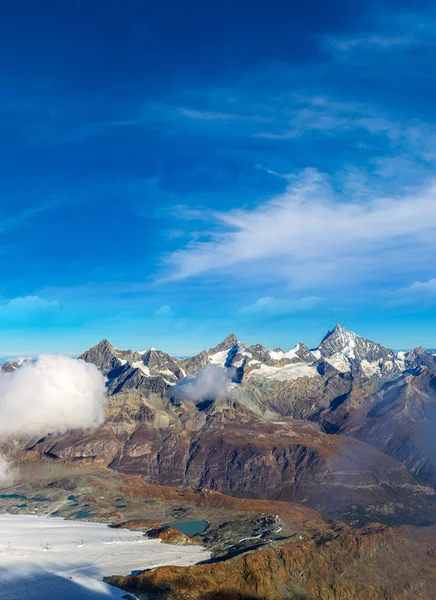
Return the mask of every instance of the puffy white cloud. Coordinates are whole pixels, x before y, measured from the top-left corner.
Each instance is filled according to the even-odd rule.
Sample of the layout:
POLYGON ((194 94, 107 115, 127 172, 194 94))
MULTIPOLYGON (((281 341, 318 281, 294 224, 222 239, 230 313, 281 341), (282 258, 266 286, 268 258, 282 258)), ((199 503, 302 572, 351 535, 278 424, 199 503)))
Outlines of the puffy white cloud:
MULTIPOLYGON (((34 362, 28 362, 14 372, 8 373, 0 372, 0 438, 4 440, 14 436, 30 436, 61 432, 71 429, 82 429, 93 428, 103 423, 105 414, 106 391, 104 378, 93 364, 60 355, 46 355, 38 357, 34 362)), ((5 486, 12 485, 16 472, 8 457, 0 455, 0 485, 5 486)))
POLYGON ((60 355, 42 355, 33 362, 27 362, 19 369, 11 373, 0 372, 0 438, 17 435, 37 435, 50 432, 60 432, 76 428, 91 428, 103 423, 106 398, 105 380, 98 370, 93 364, 60 355))
POLYGON ((234 374, 234 369, 221 367, 217 365, 210 364, 205 366, 195 375, 186 377, 179 383, 171 389, 172 397, 188 399, 195 402, 223 397, 227 396, 231 389, 231 380, 234 374))

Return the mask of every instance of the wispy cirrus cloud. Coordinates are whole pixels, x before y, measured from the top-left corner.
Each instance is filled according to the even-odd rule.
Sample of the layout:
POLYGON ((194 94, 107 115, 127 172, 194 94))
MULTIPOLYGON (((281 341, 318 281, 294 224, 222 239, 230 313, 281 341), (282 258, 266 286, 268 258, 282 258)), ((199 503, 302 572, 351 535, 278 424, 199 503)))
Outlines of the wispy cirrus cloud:
POLYGON ((39 214, 50 210, 56 207, 59 203, 59 201, 53 200, 52 201, 44 202, 32 207, 24 209, 13 214, 5 215, 0 220, 0 234, 19 228, 27 223, 31 222, 32 217, 39 214))
POLYGON ((328 40, 328 45, 337 50, 347 52, 358 48, 373 47, 383 49, 387 49, 392 47, 405 46, 409 46, 419 42, 419 38, 411 34, 397 35, 380 35, 370 34, 364 37, 335 39, 328 40))
POLYGON ((405 278, 412 273, 429 273, 433 268, 433 257, 436 250, 436 183, 394 197, 374 196, 365 203, 334 188, 330 177, 313 170, 307 170, 298 176, 290 179, 285 193, 249 209, 207 213, 208 227, 213 221, 217 230, 201 241, 194 241, 166 257, 167 277, 173 280, 208 276, 278 282, 285 282, 292 287, 306 290, 355 285, 388 285, 397 278, 405 278))
POLYGON ((233 113, 211 112, 203 110, 197 110, 189 108, 180 108, 178 113, 190 119, 204 121, 242 121, 263 122, 267 122, 271 119, 266 116, 263 116, 259 114, 241 114, 233 113))

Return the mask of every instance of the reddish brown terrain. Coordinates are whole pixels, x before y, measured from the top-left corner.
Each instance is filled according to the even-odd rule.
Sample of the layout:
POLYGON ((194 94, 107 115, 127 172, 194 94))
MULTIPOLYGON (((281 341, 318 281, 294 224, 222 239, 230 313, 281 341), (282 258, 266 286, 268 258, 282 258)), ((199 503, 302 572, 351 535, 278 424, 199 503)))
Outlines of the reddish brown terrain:
POLYGON ((110 582, 136 594, 146 590, 153 597, 168 600, 382 600, 429 600, 436 597, 436 544, 434 527, 419 529, 408 527, 389 528, 378 525, 372 525, 361 529, 353 530, 345 526, 330 530, 306 539, 304 535, 281 543, 275 543, 261 549, 231 559, 186 568, 174 567, 164 567, 129 577, 108 578, 110 582))

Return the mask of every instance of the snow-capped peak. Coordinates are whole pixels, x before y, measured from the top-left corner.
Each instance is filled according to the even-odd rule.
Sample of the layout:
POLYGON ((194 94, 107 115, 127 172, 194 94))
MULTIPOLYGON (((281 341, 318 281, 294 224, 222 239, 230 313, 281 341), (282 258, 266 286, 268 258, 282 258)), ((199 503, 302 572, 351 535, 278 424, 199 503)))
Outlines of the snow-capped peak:
POLYGON ((325 336, 317 349, 321 358, 325 359, 337 369, 343 372, 351 371, 368 376, 379 375, 386 373, 391 373, 399 367, 399 361, 393 352, 381 345, 362 337, 347 329, 342 324, 337 324, 336 327, 325 336))

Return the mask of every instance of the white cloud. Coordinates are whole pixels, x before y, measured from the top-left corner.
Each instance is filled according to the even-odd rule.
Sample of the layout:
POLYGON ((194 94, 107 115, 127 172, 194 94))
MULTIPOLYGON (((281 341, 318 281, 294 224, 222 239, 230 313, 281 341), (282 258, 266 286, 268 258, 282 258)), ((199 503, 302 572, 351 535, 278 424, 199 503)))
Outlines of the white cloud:
POLYGON ((287 281, 294 287, 320 290, 320 286, 346 284, 357 280, 361 282, 386 281, 394 274, 404 276, 426 272, 433 268, 433 257, 436 250, 436 184, 432 184, 397 197, 374 196, 363 203, 354 197, 351 191, 347 197, 333 188, 328 177, 313 170, 307 170, 291 180, 285 193, 250 210, 242 209, 225 212, 208 213, 208 232, 211 222, 215 222, 217 232, 212 234, 204 241, 195 241, 168 256, 166 262, 170 271, 168 279, 180 279, 211 274, 266 281, 287 281))
POLYGON ((188 376, 170 390, 173 397, 187 399, 196 402, 227 396, 231 389, 231 379, 234 374, 234 369, 227 369, 216 365, 210 364, 205 366, 194 376, 188 376))
POLYGON ((103 423, 106 392, 104 378, 95 366, 89 363, 60 355, 42 355, 33 362, 28 362, 12 373, 0 373, 0 438, 5 438, 17 435, 38 435, 51 432, 63 432, 69 429, 80 428, 93 428, 103 423))
POLYGON ((420 42, 419 38, 411 34, 397 35, 377 35, 372 34, 357 38, 352 38, 332 39, 328 40, 327 45, 338 51, 347 52, 359 48, 365 48, 372 47, 382 49, 387 49, 393 47, 409 46, 420 42))
POLYGON ((242 307, 237 311, 241 314, 246 315, 258 315, 262 314, 267 315, 281 315, 290 314, 307 311, 312 309, 319 305, 322 299, 316 296, 310 296, 292 300, 282 299, 276 299, 270 296, 257 299, 254 303, 242 307))
MULTIPOLYGON (((0 439, 4 440, 17 436, 32 436, 50 433, 61 433, 70 429, 86 429, 96 427, 104 422, 106 397, 105 381, 98 369, 92 364, 60 355, 38 357, 34 362, 28 362, 14 372, 8 373, 0 372, 0 439)), ((18 474, 10 457, 0 455, 0 486, 6 487, 12 484, 18 474)))
MULTIPOLYGON (((276 109, 276 117, 281 126, 278 130, 276 123, 274 130, 257 133, 257 137, 264 137, 270 139, 292 139, 311 134, 327 136, 336 136, 341 133, 361 130, 376 136, 383 134, 389 140, 397 143, 401 140, 409 144, 412 133, 415 138, 417 134, 416 123, 399 123, 370 106, 356 103, 339 102, 327 97, 319 96, 308 96, 294 95, 294 104, 288 105, 284 111, 282 106, 276 109)), ((421 139, 423 130, 418 128, 421 139)))

